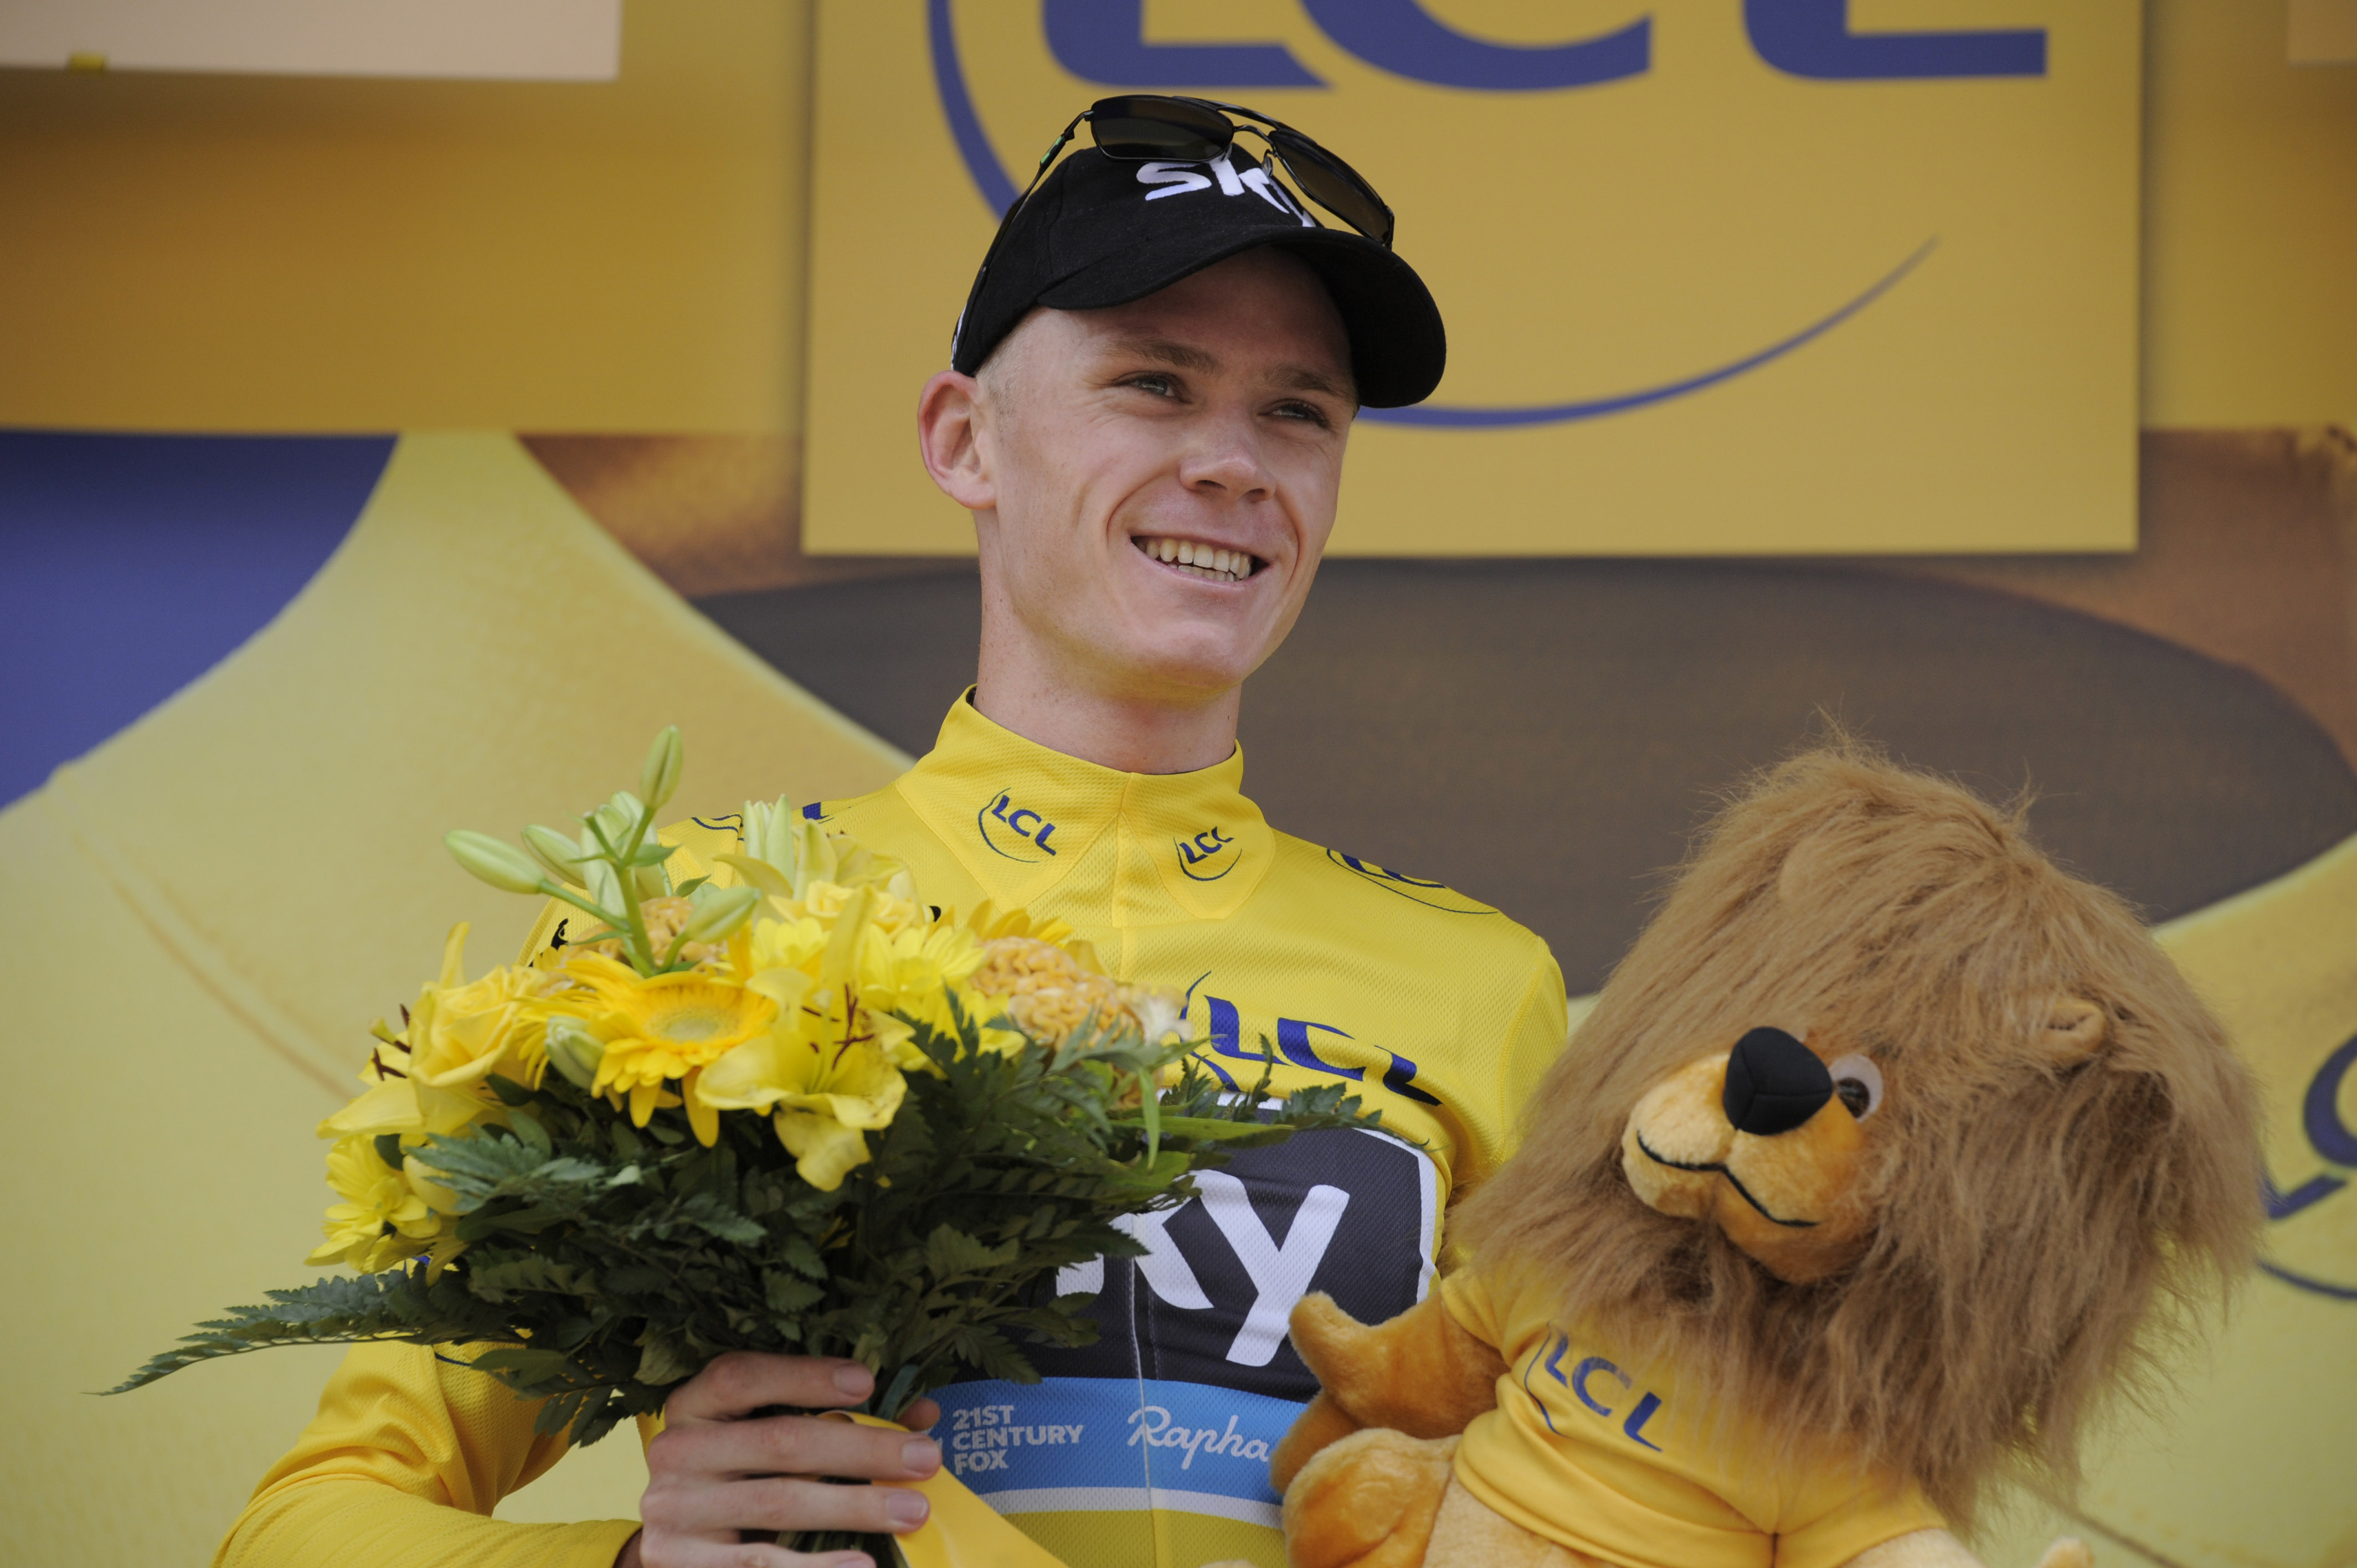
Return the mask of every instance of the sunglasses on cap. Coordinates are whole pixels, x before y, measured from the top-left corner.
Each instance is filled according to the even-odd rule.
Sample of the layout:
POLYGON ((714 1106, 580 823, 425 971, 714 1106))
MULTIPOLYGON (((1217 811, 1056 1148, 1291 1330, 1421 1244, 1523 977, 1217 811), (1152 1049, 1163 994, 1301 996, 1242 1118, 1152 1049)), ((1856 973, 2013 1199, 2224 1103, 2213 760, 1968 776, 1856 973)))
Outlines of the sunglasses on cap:
POLYGON ((1369 183, 1349 165, 1302 133, 1255 110, 1216 101, 1172 95, 1125 95, 1098 101, 1066 125, 1040 160, 1029 185, 1007 215, 1010 220, 1083 122, 1088 123, 1095 147, 1111 158, 1133 161, 1213 162, 1226 156, 1240 131, 1260 136, 1299 192, 1365 236, 1389 249, 1394 236, 1394 214, 1369 183), (1228 116, 1238 115, 1257 124, 1241 124, 1228 116))

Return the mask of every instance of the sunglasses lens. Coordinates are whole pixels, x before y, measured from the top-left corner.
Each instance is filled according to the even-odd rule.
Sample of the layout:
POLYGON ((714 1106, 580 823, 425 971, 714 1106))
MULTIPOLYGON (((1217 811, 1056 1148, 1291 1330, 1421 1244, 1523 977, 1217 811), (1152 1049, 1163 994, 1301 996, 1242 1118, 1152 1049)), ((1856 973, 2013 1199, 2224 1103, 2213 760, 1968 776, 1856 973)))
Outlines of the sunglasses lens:
POLYGON ((1297 134, 1280 129, 1270 135, 1270 142, 1302 190, 1308 197, 1368 236, 1387 246, 1392 242, 1394 220, 1391 211, 1357 176, 1327 153, 1297 134))
POLYGON ((1234 128, 1223 115, 1167 98, 1140 96, 1106 99, 1093 104, 1089 124, 1095 145, 1109 156, 1119 158, 1206 161, 1217 158, 1231 144, 1234 128))

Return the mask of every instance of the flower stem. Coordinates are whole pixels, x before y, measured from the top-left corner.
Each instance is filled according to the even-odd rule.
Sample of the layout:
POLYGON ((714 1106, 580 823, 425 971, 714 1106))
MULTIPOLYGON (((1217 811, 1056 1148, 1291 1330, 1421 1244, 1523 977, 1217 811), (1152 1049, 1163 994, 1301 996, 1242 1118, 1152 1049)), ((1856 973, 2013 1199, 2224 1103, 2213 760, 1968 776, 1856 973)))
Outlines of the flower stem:
POLYGON ((624 904, 627 920, 614 923, 623 926, 633 964, 643 977, 661 972, 653 959, 651 941, 640 908, 630 859, 642 841, 650 812, 642 807, 637 814, 628 846, 617 851, 593 814, 587 824, 604 852, 600 857, 613 867, 624 904))

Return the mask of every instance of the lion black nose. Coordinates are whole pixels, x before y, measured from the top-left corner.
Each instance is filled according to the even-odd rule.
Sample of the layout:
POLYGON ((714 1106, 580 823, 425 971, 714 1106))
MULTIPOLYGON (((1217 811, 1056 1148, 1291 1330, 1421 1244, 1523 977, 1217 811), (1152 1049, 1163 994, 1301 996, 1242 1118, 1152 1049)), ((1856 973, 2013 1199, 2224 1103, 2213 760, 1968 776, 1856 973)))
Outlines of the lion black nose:
POLYGON ((1834 1083, 1825 1065, 1803 1042, 1781 1029, 1762 1026, 1750 1029, 1738 1041, 1729 1056, 1722 1103, 1729 1122, 1739 1131, 1760 1136, 1778 1135, 1804 1124, 1834 1094, 1834 1083))

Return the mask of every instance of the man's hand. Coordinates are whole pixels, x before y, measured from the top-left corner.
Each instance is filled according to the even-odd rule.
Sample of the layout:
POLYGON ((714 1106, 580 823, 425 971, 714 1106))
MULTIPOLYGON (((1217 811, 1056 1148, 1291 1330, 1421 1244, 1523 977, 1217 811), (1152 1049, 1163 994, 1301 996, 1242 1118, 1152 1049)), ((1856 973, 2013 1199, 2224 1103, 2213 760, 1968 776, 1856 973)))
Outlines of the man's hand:
MULTIPOLYGON (((673 1392, 665 1408, 665 1428, 647 1448, 650 1481, 640 1503, 642 1528, 617 1558, 616 1568, 859 1568, 870 1563, 863 1552, 805 1555, 775 1544, 743 1541, 740 1531, 791 1533, 810 1529, 902 1534, 923 1524, 930 1508, 922 1495, 900 1487, 828 1484, 822 1476, 888 1482, 921 1480, 940 1468, 940 1448, 926 1437, 812 1416, 749 1417, 762 1406, 836 1407, 856 1404, 873 1391, 873 1375, 855 1360, 739 1353, 722 1357, 673 1392)), ((936 1404, 919 1400, 901 1419, 911 1427, 929 1428, 940 1416, 936 1404)))

